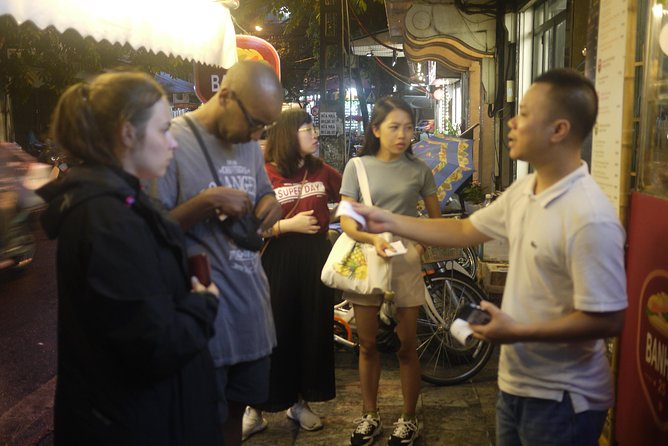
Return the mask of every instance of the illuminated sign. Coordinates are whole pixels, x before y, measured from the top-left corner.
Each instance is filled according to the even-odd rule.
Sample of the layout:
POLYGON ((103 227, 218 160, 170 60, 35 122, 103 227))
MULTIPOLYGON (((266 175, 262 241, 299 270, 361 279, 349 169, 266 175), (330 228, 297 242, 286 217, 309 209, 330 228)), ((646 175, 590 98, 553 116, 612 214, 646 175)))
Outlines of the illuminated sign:
MULTIPOLYGON (((237 54, 238 60, 253 60, 264 61, 273 67, 280 80, 280 59, 278 54, 274 47, 268 42, 263 39, 254 36, 242 35, 236 35, 237 54)), ((200 101, 207 102, 219 89, 223 78, 227 70, 223 68, 195 63, 194 68, 195 91, 200 101)))

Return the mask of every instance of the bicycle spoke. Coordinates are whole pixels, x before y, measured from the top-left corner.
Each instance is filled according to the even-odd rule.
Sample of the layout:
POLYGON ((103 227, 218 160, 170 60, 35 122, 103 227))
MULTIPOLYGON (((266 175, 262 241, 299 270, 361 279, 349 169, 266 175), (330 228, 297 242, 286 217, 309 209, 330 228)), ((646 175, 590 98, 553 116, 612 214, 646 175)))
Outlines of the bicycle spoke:
POLYGON ((431 303, 422 308, 418 317, 418 355, 422 369, 423 380, 440 385, 456 384, 472 377, 482 369, 492 353, 492 345, 478 340, 462 345, 451 336, 449 328, 461 307, 467 303, 478 303, 484 298, 484 294, 469 278, 459 274, 441 274, 437 273, 426 279, 431 303), (440 323, 436 323, 436 319, 440 319, 440 323))
POLYGON ((424 364, 433 364, 432 374, 436 374, 440 363, 440 359, 441 353, 448 354, 445 350, 441 341, 437 339, 439 334, 434 333, 423 341, 418 348, 419 353, 418 358, 422 360, 427 352, 428 348, 432 341, 436 342, 436 349, 427 360, 424 364))

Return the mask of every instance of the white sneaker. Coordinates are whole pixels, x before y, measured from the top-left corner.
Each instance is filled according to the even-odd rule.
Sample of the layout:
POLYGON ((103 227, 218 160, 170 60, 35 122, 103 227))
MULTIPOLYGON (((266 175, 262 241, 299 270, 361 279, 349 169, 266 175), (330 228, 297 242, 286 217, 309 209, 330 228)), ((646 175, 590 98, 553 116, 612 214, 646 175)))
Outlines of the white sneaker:
POLYGON ((314 431, 322 428, 323 424, 319 416, 313 413, 306 403, 299 401, 287 410, 286 414, 289 419, 299 422, 301 428, 307 431, 314 431))
POLYGON ((414 421, 405 420, 401 417, 394 424, 395 427, 388 440, 388 446, 412 446, 414 442, 419 436, 420 427, 416 418, 414 421))
POLYGON ((265 430, 267 428, 268 424, 267 420, 261 415, 261 413, 249 406, 247 406, 243 416, 242 423, 242 442, 254 434, 258 433, 265 430))
POLYGON ((350 438, 350 446, 368 446, 373 444, 377 437, 381 435, 383 428, 382 423, 378 414, 374 415, 368 413, 359 418, 354 421, 356 428, 350 438))

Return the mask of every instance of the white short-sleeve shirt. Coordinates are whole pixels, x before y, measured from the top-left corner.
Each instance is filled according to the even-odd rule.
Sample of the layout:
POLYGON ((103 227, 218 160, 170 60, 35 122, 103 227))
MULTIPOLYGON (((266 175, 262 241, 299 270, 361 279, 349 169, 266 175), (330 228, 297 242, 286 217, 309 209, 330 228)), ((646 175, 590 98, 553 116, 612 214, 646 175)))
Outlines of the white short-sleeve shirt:
MULTIPOLYGON (((610 202, 588 173, 587 165, 583 162, 580 168, 539 194, 534 195, 535 175, 529 175, 517 181, 491 205, 478 211, 470 217, 473 227, 488 236, 507 240, 509 244, 509 268, 501 309, 519 322, 533 322, 557 319, 575 310, 591 312, 608 312, 622 310, 627 306, 624 260, 624 231, 610 202)), ((603 410, 613 405, 613 384, 603 340, 551 343, 526 342, 502 346, 499 367, 499 386, 502 391, 519 396, 561 400, 565 391, 570 392, 576 414, 588 409, 603 410)))

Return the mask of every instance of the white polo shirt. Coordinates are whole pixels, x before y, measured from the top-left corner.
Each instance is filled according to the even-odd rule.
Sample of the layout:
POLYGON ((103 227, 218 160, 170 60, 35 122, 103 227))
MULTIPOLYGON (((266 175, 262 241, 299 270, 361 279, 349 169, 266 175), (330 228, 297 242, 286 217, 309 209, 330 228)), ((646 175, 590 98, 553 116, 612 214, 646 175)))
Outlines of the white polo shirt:
MULTIPOLYGON (((492 238, 505 239, 509 242, 509 268, 501 309, 519 322, 547 321, 559 318, 576 310, 592 312, 609 312, 624 309, 627 305, 624 259, 624 231, 610 202, 588 173, 587 165, 583 162, 581 167, 538 195, 534 195, 535 173, 516 181, 491 205, 471 215, 471 222, 476 229, 492 238)), ((612 406, 614 397, 611 374, 603 340, 561 343, 519 343, 502 346, 499 367, 499 388, 508 394, 561 401, 565 390, 570 392, 576 414, 588 409, 603 410, 612 406)))

